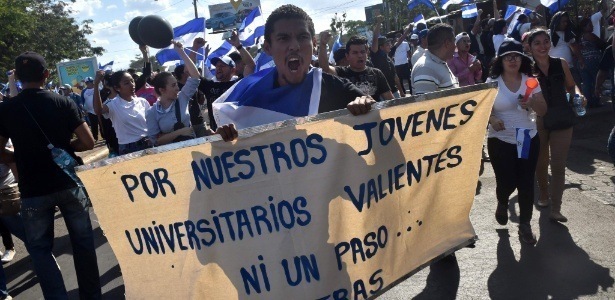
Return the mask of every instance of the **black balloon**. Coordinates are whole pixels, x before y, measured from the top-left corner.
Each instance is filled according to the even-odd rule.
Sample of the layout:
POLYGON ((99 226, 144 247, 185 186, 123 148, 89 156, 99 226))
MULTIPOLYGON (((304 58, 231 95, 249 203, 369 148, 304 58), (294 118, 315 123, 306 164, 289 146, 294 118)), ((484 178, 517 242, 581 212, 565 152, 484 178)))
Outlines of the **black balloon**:
POLYGON ((141 39, 138 32, 138 26, 140 22, 143 18, 142 16, 138 16, 134 18, 133 18, 129 24, 128 28, 131 39, 136 43, 140 45, 144 45, 145 44, 141 39))
POLYGON ((139 23, 138 28, 138 32, 141 40, 147 45, 154 48, 165 48, 169 46, 174 36, 173 33, 173 29, 169 23, 169 22, 165 20, 159 16, 153 15, 148 15, 150 16, 143 17, 139 23))

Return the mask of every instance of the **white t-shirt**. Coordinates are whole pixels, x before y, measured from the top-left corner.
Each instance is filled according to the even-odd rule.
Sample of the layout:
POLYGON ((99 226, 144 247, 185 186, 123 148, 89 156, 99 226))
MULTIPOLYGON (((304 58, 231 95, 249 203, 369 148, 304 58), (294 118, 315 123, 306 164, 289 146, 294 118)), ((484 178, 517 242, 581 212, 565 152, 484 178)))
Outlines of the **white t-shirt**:
POLYGON ((552 42, 552 46, 548 54, 553 57, 559 57, 563 59, 568 63, 571 68, 574 66, 573 61, 572 51, 571 50, 570 45, 576 41, 573 37, 567 44, 564 40, 564 31, 558 31, 555 33, 559 35, 559 40, 556 47, 552 42))
POLYGON ((416 64, 419 59, 419 58, 423 56, 426 50, 419 45, 416 50, 413 54, 411 58, 411 62, 412 66, 416 65, 416 64))
POLYGON ((150 108, 150 104, 146 99, 134 96, 132 101, 123 100, 119 95, 106 104, 109 109, 109 116, 115 129, 119 144, 127 144, 135 142, 147 136, 146 111, 150 108))
POLYGON ((493 35, 492 39, 493 41, 495 51, 496 55, 497 55, 499 48, 506 38, 506 36, 502 34, 496 34, 498 35, 493 35))
POLYGON ((410 47, 406 41, 403 41, 396 49, 394 58, 394 62, 395 66, 406 64, 408 63, 408 56, 407 54, 409 50, 410 52, 410 47))
POLYGON ((83 92, 84 102, 84 108, 87 112, 91 114, 95 114, 93 106, 93 102, 94 90, 93 88, 91 89, 87 89, 83 92))
MULTIPOLYGON (((496 79, 488 78, 487 82, 498 81, 498 92, 496 96, 492 111, 492 115, 500 119, 504 122, 505 130, 499 131, 495 131, 489 124, 488 131, 488 138, 496 138, 504 142, 512 144, 517 144, 515 128, 532 129, 529 134, 532 138, 537 134, 536 123, 529 120, 529 111, 518 109, 518 96, 525 94, 527 88, 525 84, 528 77, 526 75, 522 75, 521 85, 518 91, 513 92, 509 90, 500 76, 496 79)), ((531 95, 541 92, 540 85, 532 91, 531 95)))
POLYGON ((601 37, 601 32, 600 21, 602 17, 602 15, 601 11, 598 11, 598 12, 594 14, 590 17, 593 27, 593 32, 597 37, 601 37))

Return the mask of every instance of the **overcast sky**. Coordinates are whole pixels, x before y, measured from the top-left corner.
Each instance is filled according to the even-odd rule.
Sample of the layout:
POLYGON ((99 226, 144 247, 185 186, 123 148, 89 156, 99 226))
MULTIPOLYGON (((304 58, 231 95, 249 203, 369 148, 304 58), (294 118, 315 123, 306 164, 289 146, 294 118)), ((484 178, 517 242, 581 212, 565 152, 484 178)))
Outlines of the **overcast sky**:
MULTIPOLYGON (((77 0, 72 6, 75 18, 79 21, 90 19, 94 20, 92 26, 94 33, 87 37, 93 46, 102 46, 106 50, 103 56, 97 58, 99 63, 104 64, 110 61, 114 61, 114 70, 126 68, 131 60, 139 53, 138 46, 130 39, 127 28, 130 21, 137 16, 144 16, 153 14, 162 16, 170 22, 173 27, 180 25, 194 18, 194 9, 191 0, 77 0)), ((340 14, 346 11, 348 20, 365 20, 364 7, 380 3, 380 0, 293 0, 289 1, 275 0, 261 0, 261 7, 266 18, 275 9, 283 4, 294 4, 304 9, 314 19, 316 33, 329 28, 330 21, 336 11, 340 14)), ((207 0, 198 0, 197 5, 199 17, 209 17, 208 5, 225 3, 229 1, 207 0)), ((207 40, 213 45, 221 43, 221 35, 208 35, 207 40)), ((150 49, 150 54, 154 55, 157 49, 150 49)))

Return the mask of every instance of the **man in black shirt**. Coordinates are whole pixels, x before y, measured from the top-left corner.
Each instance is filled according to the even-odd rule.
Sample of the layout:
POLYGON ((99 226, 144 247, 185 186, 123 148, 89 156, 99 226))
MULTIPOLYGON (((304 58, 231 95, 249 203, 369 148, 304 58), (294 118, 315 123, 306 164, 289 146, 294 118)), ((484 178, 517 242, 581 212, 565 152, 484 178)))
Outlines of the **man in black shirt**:
POLYGON ((385 77, 393 95, 398 98, 400 97, 405 97, 405 91, 401 84, 397 75, 393 61, 388 55, 391 50, 391 40, 384 37, 379 37, 381 28, 382 16, 378 16, 375 21, 376 23, 374 27, 372 44, 370 48, 370 58, 373 66, 381 71, 385 77))
POLYGON ((330 67, 326 51, 326 46, 331 36, 328 30, 320 33, 320 42, 319 63, 324 72, 344 78, 348 79, 365 94, 370 96, 377 101, 380 99, 389 100, 394 98, 383 73, 378 69, 366 66, 367 56, 367 39, 363 37, 353 36, 349 39, 346 45, 346 58, 350 66, 342 66, 330 67))
MULTIPOLYGON (((270 97, 277 93, 282 97, 301 91, 308 79, 313 81, 321 76, 321 81, 313 83, 320 86, 320 96, 315 110, 310 104, 310 110, 301 114, 304 116, 346 108, 353 114, 363 114, 368 112, 375 101, 370 97, 365 95, 351 83, 347 80, 325 73, 310 65, 316 40, 313 21, 301 8, 289 4, 279 7, 270 14, 265 25, 265 34, 264 51, 273 57, 276 66, 265 74, 261 72, 257 73, 265 79, 273 80, 260 82, 256 74, 245 78, 232 88, 234 89, 217 100, 214 107, 217 120, 224 108, 232 106, 244 101, 244 96, 262 104, 276 104, 280 103, 280 107, 284 107, 279 98, 270 97)), ((260 125, 300 116, 296 114, 283 116, 279 113, 277 117, 264 118, 260 115, 253 114, 248 117, 256 120, 245 120, 246 116, 227 116, 223 118, 225 124, 236 123, 242 123, 246 126, 238 126, 239 129, 247 127, 260 125)), ((306 101, 313 101, 313 93, 310 97, 306 101)), ((306 102, 299 102, 304 107, 306 102)))
POLYGON ((0 154, 1 162, 16 162, 21 196, 21 209, 26 238, 25 243, 31 258, 45 298, 50 299, 67 299, 67 293, 60 270, 53 256, 52 249, 53 245, 54 207, 59 206, 66 223, 73 249, 73 254, 79 287, 79 294, 82 299, 101 299, 101 291, 93 233, 88 209, 90 204, 83 189, 71 177, 75 171, 62 169, 52 158, 51 148, 60 148, 76 159, 75 151, 84 151, 92 149, 94 145, 94 139, 88 127, 81 117, 75 103, 67 98, 41 89, 49 75, 44 58, 38 54, 26 51, 15 60, 15 75, 22 81, 24 89, 19 95, 7 101, 0 103, 0 149, 4 149, 9 137, 14 145, 14 155, 5 151, 0 154), (70 141, 74 133, 77 139, 70 141))

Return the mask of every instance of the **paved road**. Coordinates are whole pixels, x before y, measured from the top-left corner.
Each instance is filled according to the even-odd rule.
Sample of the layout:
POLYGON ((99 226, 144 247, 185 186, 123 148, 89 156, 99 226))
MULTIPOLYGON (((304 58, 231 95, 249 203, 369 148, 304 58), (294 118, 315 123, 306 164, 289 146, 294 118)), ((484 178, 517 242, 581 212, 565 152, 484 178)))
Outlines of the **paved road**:
MULTIPOLYGON (((568 165, 566 190, 564 196, 563 213, 571 220, 564 224, 549 222, 547 209, 535 209, 532 225, 538 237, 538 242, 534 248, 521 243, 517 233, 516 198, 512 199, 510 207, 511 221, 507 226, 498 226, 493 216, 495 209, 495 178, 488 162, 480 180, 480 187, 470 216, 480 239, 474 249, 463 249, 457 252, 456 258, 435 263, 387 292, 379 299, 487 299, 571 299, 576 298, 615 299, 615 169, 606 152, 606 138, 615 124, 615 115, 608 106, 597 111, 591 111, 575 129, 573 144, 568 165)), ((21 242, 16 240, 17 255, 14 261, 5 265, 11 296, 25 299, 41 299, 42 295, 37 279, 32 270, 31 262, 21 242)), ((119 266, 92 213, 104 299, 123 299, 124 289, 119 266)), ((71 299, 77 299, 78 295, 70 244, 66 229, 59 213, 56 217, 54 252, 62 269, 65 282, 71 299)), ((98 150, 87 153, 89 157, 99 156, 100 144, 98 150)))

